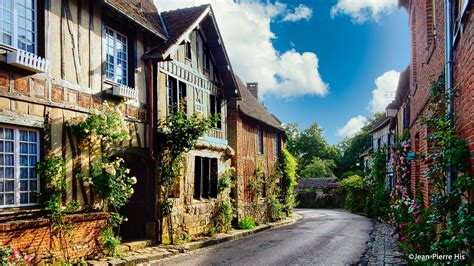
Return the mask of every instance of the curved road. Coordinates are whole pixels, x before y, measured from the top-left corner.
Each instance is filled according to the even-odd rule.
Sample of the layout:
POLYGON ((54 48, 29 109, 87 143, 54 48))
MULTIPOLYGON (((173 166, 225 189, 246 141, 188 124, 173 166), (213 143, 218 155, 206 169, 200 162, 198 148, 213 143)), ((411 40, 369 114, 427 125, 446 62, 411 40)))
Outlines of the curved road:
POLYGON ((265 231, 240 239, 150 263, 154 265, 263 265, 340 265, 356 263, 364 251, 373 225, 371 221, 365 217, 349 213, 343 210, 309 209, 300 209, 295 212, 304 215, 302 219, 291 225, 265 231))

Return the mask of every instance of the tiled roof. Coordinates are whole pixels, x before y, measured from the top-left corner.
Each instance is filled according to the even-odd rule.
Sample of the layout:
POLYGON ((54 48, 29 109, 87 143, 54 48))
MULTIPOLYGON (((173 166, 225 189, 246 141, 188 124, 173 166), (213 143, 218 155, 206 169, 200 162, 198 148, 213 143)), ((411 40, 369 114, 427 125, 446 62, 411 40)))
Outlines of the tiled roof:
POLYGON ((317 188, 334 188, 338 187, 338 183, 336 181, 337 177, 330 177, 326 178, 302 178, 298 180, 298 184, 296 185, 296 189, 317 188))
POLYGON ((240 111, 247 116, 262 122, 274 128, 279 130, 283 130, 280 122, 271 114, 267 110, 253 95, 248 89, 247 87, 237 75, 236 78, 237 82, 241 95, 241 100, 239 100, 238 105, 240 111))
POLYGON ((377 130, 383 126, 389 123, 390 122, 390 118, 384 115, 379 118, 378 118, 372 127, 370 131, 371 132, 373 132, 377 130))
POLYGON ((165 39, 167 34, 163 28, 159 13, 155 5, 152 0, 105 0, 105 3, 115 8, 122 13, 135 21, 143 27, 147 29, 157 35, 165 39))
POLYGON ((179 9, 162 12, 161 15, 168 33, 169 34, 169 38, 165 44, 158 47, 151 52, 154 54, 163 55, 171 47, 177 43, 179 39, 198 19, 210 6, 208 3, 204 5, 179 9))

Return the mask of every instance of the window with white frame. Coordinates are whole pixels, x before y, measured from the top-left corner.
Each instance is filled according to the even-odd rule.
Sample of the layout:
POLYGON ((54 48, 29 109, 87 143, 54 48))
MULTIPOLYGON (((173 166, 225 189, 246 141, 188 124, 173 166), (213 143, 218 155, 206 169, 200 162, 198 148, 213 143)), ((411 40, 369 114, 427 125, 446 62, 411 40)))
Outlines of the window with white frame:
POLYGON ((37 130, 24 128, 20 128, 0 125, 0 207, 9 207, 35 205, 37 202, 37 195, 39 187, 39 181, 35 169, 37 163, 39 159, 39 134, 37 130))
POLYGON ((37 34, 37 16, 36 14, 37 8, 35 0, 0 0, 0 43, 10 46, 33 53, 37 52, 36 46, 37 34))
POLYGON ((128 45, 126 36, 106 26, 105 33, 105 47, 106 63, 105 70, 107 79, 124 85, 128 85, 128 58, 127 49, 128 45))

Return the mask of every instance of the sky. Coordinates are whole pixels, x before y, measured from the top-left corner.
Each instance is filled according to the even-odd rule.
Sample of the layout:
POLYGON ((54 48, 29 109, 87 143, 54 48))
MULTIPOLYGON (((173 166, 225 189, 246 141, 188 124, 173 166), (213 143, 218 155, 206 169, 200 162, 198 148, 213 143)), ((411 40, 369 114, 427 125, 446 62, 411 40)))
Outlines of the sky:
POLYGON ((388 103, 392 102, 398 81, 399 75, 409 64, 409 40, 408 17, 406 11, 397 7, 397 0, 233 0, 154 0, 160 11, 211 3, 215 15, 234 71, 238 75, 246 82, 259 82, 259 98, 271 113, 275 114, 283 123, 296 122, 302 130, 314 122, 324 129, 325 136, 330 144, 334 144, 357 133, 375 112, 383 111, 388 103))

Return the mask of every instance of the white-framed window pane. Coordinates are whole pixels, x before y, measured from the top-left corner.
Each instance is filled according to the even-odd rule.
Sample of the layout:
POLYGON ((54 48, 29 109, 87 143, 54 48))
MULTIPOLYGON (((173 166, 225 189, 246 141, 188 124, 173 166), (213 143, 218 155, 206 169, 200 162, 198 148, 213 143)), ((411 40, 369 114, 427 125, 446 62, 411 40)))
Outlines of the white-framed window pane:
POLYGON ((107 27, 105 30, 105 39, 106 63, 105 68, 106 74, 106 78, 108 79, 124 85, 128 85, 128 77, 127 79, 128 72, 127 39, 125 35, 119 33, 107 27))
POLYGON ((0 11, 0 42, 9 45, 13 45, 13 19, 14 15, 13 10, 13 0, 1 0, 0 11))
POLYGON ((27 205, 32 205, 37 203, 37 194, 39 185, 39 181, 35 169, 37 163, 39 159, 39 139, 37 130, 0 125, 0 207, 9 207, 27 205))
POLYGON ((35 8, 34 4, 35 0, 17 0, 15 8, 17 15, 17 44, 18 48, 29 52, 34 53, 35 51, 35 15, 35 8))

